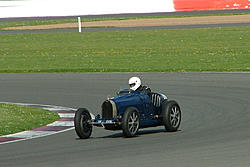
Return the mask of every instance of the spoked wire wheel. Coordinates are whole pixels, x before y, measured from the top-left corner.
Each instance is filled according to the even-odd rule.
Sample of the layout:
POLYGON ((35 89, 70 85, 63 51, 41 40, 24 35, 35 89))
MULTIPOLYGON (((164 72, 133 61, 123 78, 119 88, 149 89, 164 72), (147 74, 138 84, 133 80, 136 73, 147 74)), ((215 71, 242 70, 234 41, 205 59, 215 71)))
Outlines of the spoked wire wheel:
POLYGON ((89 122, 91 121, 91 116, 88 110, 84 108, 81 108, 77 110, 75 114, 74 120, 75 130, 77 134, 81 139, 85 139, 89 138, 92 133, 92 126, 89 122))
POLYGON ((138 130, 139 126, 139 118, 137 114, 135 113, 137 112, 133 112, 129 117, 128 122, 128 128, 131 134, 135 134, 138 130))
POLYGON ((81 126, 83 131, 86 133, 87 132, 92 128, 89 123, 88 120, 89 122, 90 118, 87 113, 83 113, 81 116, 80 123, 81 126))
POLYGON ((139 123, 140 125, 139 119, 139 115, 137 111, 129 110, 124 113, 123 121, 122 125, 123 133, 125 136, 126 137, 132 137, 136 135, 139 129, 139 123))
POLYGON ((173 105, 170 112, 170 122, 173 128, 175 128, 179 126, 181 118, 181 115, 179 107, 175 105, 173 105))
POLYGON ((172 132, 177 131, 180 125, 181 121, 181 110, 177 102, 175 101, 169 101, 165 100, 167 101, 163 101, 162 106, 162 111, 163 125, 164 125, 166 130, 172 132))

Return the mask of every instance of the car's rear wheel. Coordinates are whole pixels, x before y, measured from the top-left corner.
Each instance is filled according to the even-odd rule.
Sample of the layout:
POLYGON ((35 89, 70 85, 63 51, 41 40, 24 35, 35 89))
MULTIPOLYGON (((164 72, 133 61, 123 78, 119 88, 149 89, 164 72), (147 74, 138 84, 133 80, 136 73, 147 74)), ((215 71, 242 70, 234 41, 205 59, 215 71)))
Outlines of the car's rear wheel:
POLYGON ((139 129, 139 123, 140 123, 139 119, 139 115, 137 111, 135 110, 129 110, 124 113, 122 125, 123 133, 125 137, 132 137, 136 135, 139 129))
POLYGON ((163 123, 165 127, 166 131, 173 132, 177 131, 180 125, 181 121, 181 111, 179 106, 177 102, 175 101, 169 101, 165 100, 167 101, 163 101, 162 106, 162 113, 163 123))
POLYGON ((92 132, 92 126, 93 125, 89 124, 89 121, 91 120, 91 116, 88 110, 84 108, 81 108, 77 110, 75 114, 74 120, 75 130, 77 134, 81 139, 85 139, 89 138, 92 132))

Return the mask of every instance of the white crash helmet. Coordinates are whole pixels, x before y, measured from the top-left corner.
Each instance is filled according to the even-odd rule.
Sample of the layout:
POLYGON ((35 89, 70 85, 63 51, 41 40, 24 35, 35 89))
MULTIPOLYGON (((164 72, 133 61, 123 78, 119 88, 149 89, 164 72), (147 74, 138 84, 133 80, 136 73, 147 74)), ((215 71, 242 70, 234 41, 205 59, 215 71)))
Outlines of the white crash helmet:
POLYGON ((136 77, 131 77, 129 80, 129 85, 131 90, 135 91, 136 90, 141 86, 141 82, 140 78, 136 77))

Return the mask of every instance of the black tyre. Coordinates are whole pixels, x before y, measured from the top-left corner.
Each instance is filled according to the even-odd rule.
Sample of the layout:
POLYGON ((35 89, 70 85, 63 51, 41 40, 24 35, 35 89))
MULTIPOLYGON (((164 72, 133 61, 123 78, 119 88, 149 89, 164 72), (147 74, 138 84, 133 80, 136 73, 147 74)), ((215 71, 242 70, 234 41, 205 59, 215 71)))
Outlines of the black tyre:
POLYGON ((179 106, 177 102, 175 101, 169 101, 165 100, 167 101, 163 101, 162 106, 162 113, 163 123, 165 127, 166 131, 173 132, 177 131, 180 125, 181 121, 181 111, 179 106))
POLYGON ((122 125, 123 133, 125 137, 132 137, 136 135, 139 129, 139 125, 140 123, 139 119, 139 115, 137 111, 135 110, 128 110, 124 113, 122 125))
POLYGON ((85 139, 89 138, 92 132, 92 126, 93 125, 89 124, 89 121, 91 120, 91 116, 88 110, 84 108, 81 108, 77 110, 75 114, 74 121, 75 130, 77 134, 81 139, 85 139))

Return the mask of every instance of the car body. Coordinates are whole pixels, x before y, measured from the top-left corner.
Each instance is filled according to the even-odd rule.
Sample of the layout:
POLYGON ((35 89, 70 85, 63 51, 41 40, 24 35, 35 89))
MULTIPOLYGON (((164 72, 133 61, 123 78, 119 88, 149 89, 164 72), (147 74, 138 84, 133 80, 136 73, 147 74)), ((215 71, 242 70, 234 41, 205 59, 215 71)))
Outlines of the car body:
POLYGON ((138 91, 132 91, 128 89, 123 89, 115 97, 105 100, 102 105, 102 115, 93 116, 86 108, 82 108, 78 109, 75 115, 75 128, 76 132, 80 138, 87 138, 91 135, 92 131, 92 126, 102 127, 108 130, 123 130, 124 136, 129 137, 135 136, 140 128, 150 127, 164 125, 167 131, 176 131, 179 127, 181 120, 181 112, 180 107, 177 102, 173 101, 169 101, 166 95, 159 93, 153 92, 149 94, 142 93, 138 91))

